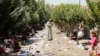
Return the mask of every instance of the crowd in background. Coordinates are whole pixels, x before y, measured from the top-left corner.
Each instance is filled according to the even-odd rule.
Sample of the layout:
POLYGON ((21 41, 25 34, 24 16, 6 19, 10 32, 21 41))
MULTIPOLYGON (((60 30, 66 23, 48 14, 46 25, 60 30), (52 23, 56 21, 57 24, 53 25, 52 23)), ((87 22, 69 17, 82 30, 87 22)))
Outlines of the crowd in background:
POLYGON ((11 53, 11 52, 15 52, 15 53, 20 51, 21 47, 21 45, 24 45, 29 44, 29 38, 33 37, 36 32, 36 30, 38 30, 40 29, 36 27, 39 25, 34 26, 36 25, 32 26, 28 26, 24 28, 23 29, 23 30, 16 32, 8 31, 7 34, 1 35, 0 36, 0 55, 6 54, 4 55, 11 53))

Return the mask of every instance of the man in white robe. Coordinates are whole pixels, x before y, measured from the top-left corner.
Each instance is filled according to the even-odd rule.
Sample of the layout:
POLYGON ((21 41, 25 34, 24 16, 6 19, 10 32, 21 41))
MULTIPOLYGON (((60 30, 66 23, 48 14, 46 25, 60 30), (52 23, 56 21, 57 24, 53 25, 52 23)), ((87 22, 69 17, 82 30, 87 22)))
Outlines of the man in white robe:
POLYGON ((49 19, 49 20, 46 24, 46 28, 47 34, 46 32, 47 36, 47 37, 49 41, 53 39, 52 34, 52 26, 51 19, 49 19))

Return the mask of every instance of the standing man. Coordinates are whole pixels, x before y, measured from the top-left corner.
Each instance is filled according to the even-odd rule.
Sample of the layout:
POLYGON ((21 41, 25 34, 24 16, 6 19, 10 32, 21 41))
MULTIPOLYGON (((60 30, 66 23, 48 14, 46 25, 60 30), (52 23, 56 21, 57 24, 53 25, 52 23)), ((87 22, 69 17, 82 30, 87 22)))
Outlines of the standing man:
POLYGON ((51 19, 49 19, 46 24, 46 25, 47 37, 50 42, 53 38, 52 35, 52 26, 51 19))

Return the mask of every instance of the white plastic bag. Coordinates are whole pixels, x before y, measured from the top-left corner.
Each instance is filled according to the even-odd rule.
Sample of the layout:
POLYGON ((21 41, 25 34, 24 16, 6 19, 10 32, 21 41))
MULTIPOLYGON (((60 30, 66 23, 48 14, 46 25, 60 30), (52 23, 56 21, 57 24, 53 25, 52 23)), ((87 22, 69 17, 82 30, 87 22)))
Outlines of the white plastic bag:
POLYGON ((79 31, 78 34, 78 38, 82 38, 84 36, 84 32, 83 31, 79 31))

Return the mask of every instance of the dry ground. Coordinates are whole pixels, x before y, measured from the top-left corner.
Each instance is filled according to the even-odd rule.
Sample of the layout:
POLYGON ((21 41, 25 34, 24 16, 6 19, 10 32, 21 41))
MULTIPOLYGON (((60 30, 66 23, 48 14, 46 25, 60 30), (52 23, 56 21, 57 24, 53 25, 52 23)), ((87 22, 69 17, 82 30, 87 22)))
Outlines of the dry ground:
MULTIPOLYGON (((68 37, 65 37, 65 35, 63 33, 56 33, 59 32, 59 30, 57 30, 57 28, 54 26, 53 27, 52 30, 53 30, 53 40, 52 41, 49 41, 47 40, 46 36, 44 37, 45 43, 44 43, 44 46, 43 49, 45 53, 48 54, 49 53, 50 56, 88 56, 88 54, 86 50, 83 50, 82 48, 80 48, 75 44, 75 42, 72 42, 71 40, 70 41, 68 37), (72 42, 72 43, 71 42, 72 42)), ((82 42, 87 42, 88 40, 81 40, 79 41, 81 44, 82 42)))

